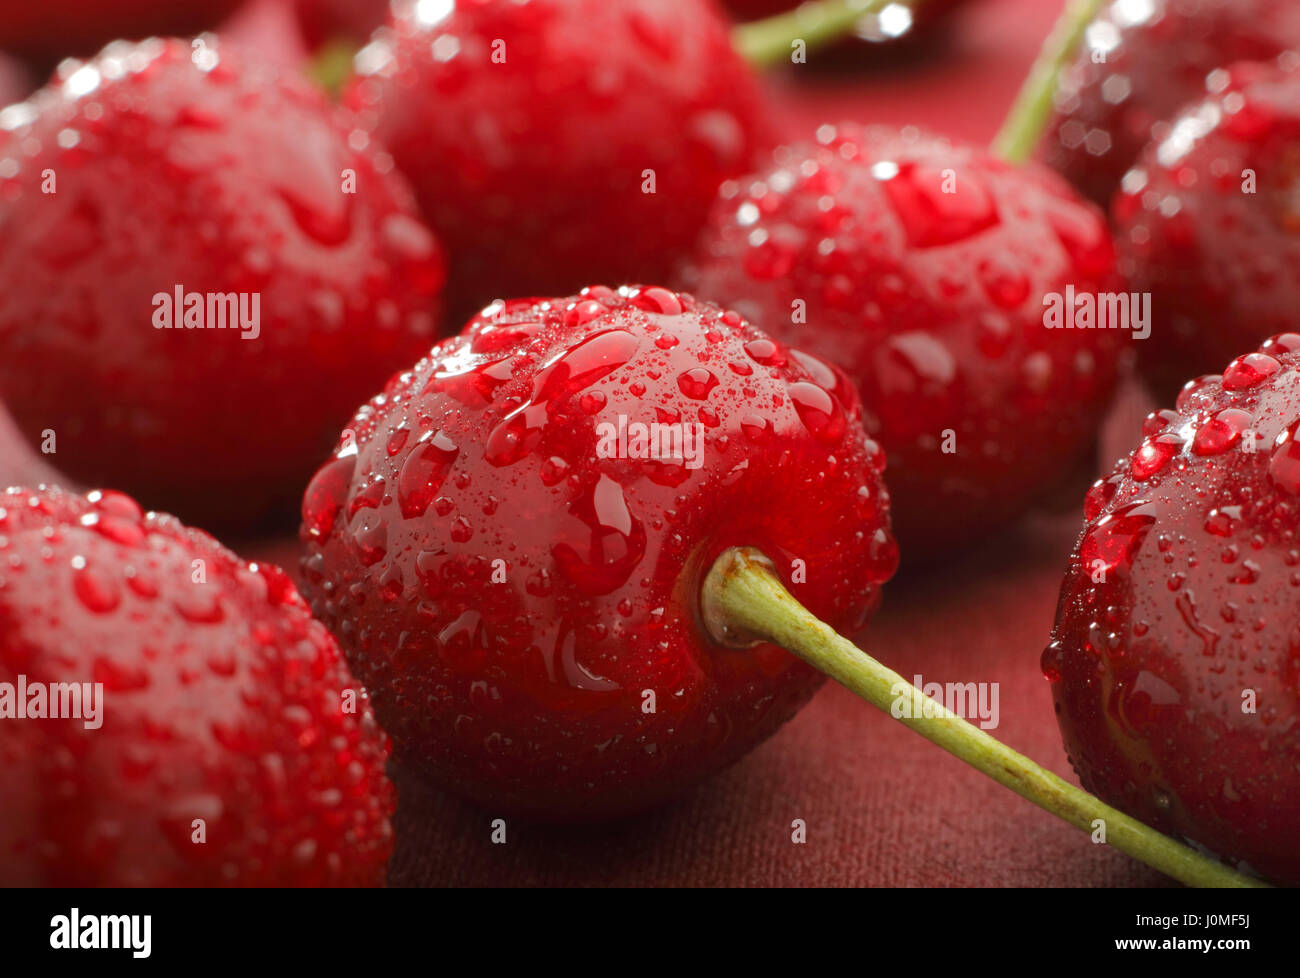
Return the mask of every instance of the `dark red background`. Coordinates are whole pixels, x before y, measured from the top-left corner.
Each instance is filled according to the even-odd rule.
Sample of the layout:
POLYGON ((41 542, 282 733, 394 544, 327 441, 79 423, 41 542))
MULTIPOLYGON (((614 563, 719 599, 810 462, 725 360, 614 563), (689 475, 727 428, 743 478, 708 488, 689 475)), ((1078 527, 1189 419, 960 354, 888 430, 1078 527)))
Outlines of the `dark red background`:
MULTIPOLYGON (((666 810, 615 824, 562 829, 510 822, 507 846, 490 844, 490 812, 474 809, 396 772, 400 793, 393 885, 691 885, 1054 886, 1163 885, 1164 878, 1046 814, 979 775, 834 685, 828 685, 798 718, 742 762, 666 810), (791 844, 791 822, 798 817, 807 823, 807 845, 791 844)), ((908 678, 919 672, 926 682, 999 682, 1002 740, 1063 775, 1069 772, 1038 660, 1050 630, 1060 578, 1080 524, 1079 497, 1060 515, 1035 515, 990 543, 932 570, 912 573, 887 587, 885 605, 865 639, 869 650, 908 678)), ((983 0, 956 17, 951 35, 919 61, 870 70, 828 73, 805 66, 776 72, 768 78, 776 110, 791 134, 808 134, 820 123, 844 119, 925 126, 980 142, 991 138, 1061 5, 1059 0, 983 0)), ((1110 460, 1135 444, 1140 418, 1150 406, 1132 386, 1122 396, 1107 426, 1103 459, 1110 460)), ((0 483, 32 483, 52 476, 20 446, 6 424, 0 424, 0 483)), ((247 557, 272 558, 293 569, 297 561, 292 541, 227 541, 247 557)))

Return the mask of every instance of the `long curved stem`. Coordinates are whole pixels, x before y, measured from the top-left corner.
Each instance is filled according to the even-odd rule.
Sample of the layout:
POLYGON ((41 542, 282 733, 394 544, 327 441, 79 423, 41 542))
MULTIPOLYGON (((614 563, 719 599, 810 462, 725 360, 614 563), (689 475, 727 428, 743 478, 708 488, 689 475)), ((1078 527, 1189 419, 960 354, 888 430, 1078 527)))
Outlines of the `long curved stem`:
POLYGON ((826 626, 798 603, 774 574, 771 563, 760 552, 748 548, 727 550, 713 565, 702 588, 702 608, 707 627, 717 642, 740 647, 762 639, 782 646, 953 755, 1047 811, 1088 832, 1094 831, 1098 819, 1104 824, 1106 842, 1186 885, 1206 887, 1260 887, 1268 885, 1243 875, 1166 836, 1070 784, 956 715, 826 626))
POLYGON ((845 37, 862 17, 879 11, 892 4, 911 7, 922 0, 816 0, 804 4, 787 13, 739 25, 733 29, 733 46, 753 65, 760 68, 770 66, 790 58, 794 41, 803 41, 809 50, 845 37))
POLYGON ((1105 0, 1070 0, 1043 45, 1004 123, 992 144, 993 153, 1011 164, 1023 162, 1030 156, 1050 116, 1059 73, 1067 60, 1072 57, 1089 24, 1097 15, 1105 0))

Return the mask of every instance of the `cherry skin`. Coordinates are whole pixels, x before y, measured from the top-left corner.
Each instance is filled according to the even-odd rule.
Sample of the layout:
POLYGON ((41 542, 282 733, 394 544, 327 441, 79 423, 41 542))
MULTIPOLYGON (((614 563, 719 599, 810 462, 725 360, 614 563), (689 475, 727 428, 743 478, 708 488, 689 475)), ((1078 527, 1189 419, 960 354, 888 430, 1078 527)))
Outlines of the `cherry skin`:
POLYGON ((1271 60, 1300 44, 1300 7, 1289 0, 1143 0, 1110 4, 1090 26, 1085 41, 1071 63, 1061 73, 1055 98, 1056 110, 1042 142, 1041 157, 1095 203, 1107 207, 1121 179, 1148 141, 1167 138, 1177 111, 1203 95, 1205 77, 1210 71, 1238 60, 1271 60))
POLYGON ((1300 613, 1300 334, 1287 333, 1183 389, 1174 408, 1148 417, 1141 446, 1089 492, 1085 509, 1086 522, 1062 588, 1052 641, 1042 657, 1070 760, 1087 790, 1167 834, 1189 838, 1280 883, 1300 884, 1300 666, 1295 627, 1300 613))
POLYGON ((1136 167, 1127 175, 1113 208, 1120 265, 1135 290, 1150 292, 1154 323, 1150 339, 1137 344, 1142 372, 1160 397, 1172 396, 1182 378, 1215 370, 1239 351, 1293 325, 1300 300, 1300 253, 1296 155, 1300 150, 1300 70, 1247 63, 1216 71, 1208 79, 1213 93, 1175 118, 1168 138, 1148 145, 1136 167))
POLYGON ((261 70, 214 41, 154 41, 112 44, 91 62, 66 62, 55 79, 24 104, 0 110, 0 296, 0 393, 26 438, 73 480, 118 486, 150 507, 170 511, 196 524, 253 530, 259 518, 294 512, 303 485, 356 405, 392 372, 426 350, 438 331, 438 300, 445 272, 442 253, 391 162, 302 79, 261 70))
POLYGON ((360 75, 344 96, 413 182, 425 215, 448 247, 451 263, 449 304, 458 321, 497 298, 567 294, 594 280, 661 280, 696 235, 721 180, 744 172, 767 143, 767 126, 755 74, 732 48, 727 26, 712 3, 701 0, 458 0, 441 4, 396 3, 390 23, 356 59, 360 75))
POLYGON ((513 301, 490 306, 362 409, 310 486, 303 503, 304 585, 316 613, 338 637, 402 758, 446 788, 497 810, 553 819, 589 818, 635 811, 661 802, 741 756, 795 714, 821 683, 820 675, 775 645, 738 650, 714 645, 699 618, 699 587, 714 559, 731 545, 757 545, 773 558, 786 585, 823 620, 851 634, 863 627, 897 561, 881 474, 885 456, 864 434, 852 386, 836 368, 766 337, 736 314, 664 289, 591 287, 570 298, 513 301), (655 424, 703 438, 701 450, 639 458, 634 426, 655 424))
POLYGON ((384 772, 390 749, 362 691, 348 673, 338 646, 278 567, 244 562, 214 540, 165 514, 148 513, 122 493, 96 491, 82 496, 43 486, 0 493, 0 886, 138 887, 189 886, 382 886, 392 845, 393 789, 384 772))
POLYGON ((1099 421, 1114 386, 1125 333, 1112 329, 1049 329, 1044 326, 1045 295, 1116 290, 1113 250, 1103 216, 1042 167, 1013 168, 979 151, 914 131, 849 126, 821 126, 815 141, 779 149, 767 169, 725 185, 685 278, 696 294, 730 306, 782 341, 799 345, 843 366, 862 394, 866 430, 889 451, 894 523, 907 561, 939 553, 1010 520, 1090 458, 1099 421))

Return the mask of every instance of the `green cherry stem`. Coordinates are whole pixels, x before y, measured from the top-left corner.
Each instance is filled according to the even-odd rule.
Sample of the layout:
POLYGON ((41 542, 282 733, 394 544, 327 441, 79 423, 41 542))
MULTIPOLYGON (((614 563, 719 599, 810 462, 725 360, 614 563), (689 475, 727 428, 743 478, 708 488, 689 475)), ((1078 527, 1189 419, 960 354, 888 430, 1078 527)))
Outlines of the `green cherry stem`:
POLYGON ((353 59, 358 49, 357 45, 343 39, 336 39, 328 42, 320 48, 304 67, 305 74, 315 82, 333 99, 337 98, 344 84, 352 73, 353 59))
POLYGON ((1051 114, 1058 76, 1065 63, 1074 53, 1088 26, 1097 15, 1105 0, 1070 0, 1042 46, 1009 114, 992 144, 993 153, 1007 162, 1022 163, 1031 155, 1051 114))
POLYGON ((772 564, 760 551, 736 547, 721 554, 709 571, 701 592, 701 611, 713 640, 732 647, 747 647, 761 640, 780 645, 888 714, 902 713, 901 722, 953 755, 1042 808, 1085 831, 1093 832, 1096 819, 1104 823, 1107 843, 1184 884, 1201 887, 1263 887, 1267 884, 1243 875, 1107 805, 1006 746, 953 713, 845 639, 799 604, 775 575, 772 564))
POLYGON ((879 11, 892 3, 914 7, 922 0, 817 0, 800 5, 787 13, 736 26, 733 30, 733 47, 755 67, 765 68, 790 59, 794 41, 803 41, 808 49, 813 49, 847 36, 862 17, 879 11))

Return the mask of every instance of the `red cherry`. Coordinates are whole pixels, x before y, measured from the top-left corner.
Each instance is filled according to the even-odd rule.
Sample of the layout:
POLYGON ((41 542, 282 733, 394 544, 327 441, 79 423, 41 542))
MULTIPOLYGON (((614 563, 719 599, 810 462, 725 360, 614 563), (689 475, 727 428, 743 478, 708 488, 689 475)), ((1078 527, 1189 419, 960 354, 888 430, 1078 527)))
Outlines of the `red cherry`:
POLYGON ((1055 100, 1056 110, 1043 143, 1042 157, 1094 202, 1106 207, 1125 172, 1148 141, 1166 139, 1173 130, 1172 118, 1185 104, 1202 96, 1207 73, 1238 60, 1270 60, 1300 44, 1300 7, 1288 0, 1142 0, 1108 5, 1091 26, 1072 63, 1061 74, 1055 100))
POLYGON ((110 491, 77 496, 53 488, 0 492, 0 799, 0 886, 309 886, 382 884, 392 843, 393 790, 384 773, 389 748, 361 689, 351 681, 332 636, 315 620, 283 571, 270 565, 245 563, 208 536, 110 491))
POLYGON ((1082 536, 1063 586, 1051 644, 1042 656, 1068 751, 1085 789, 1174 837, 1185 837, 1283 883, 1300 883, 1300 679, 1295 622, 1300 619, 1300 455, 1294 438, 1300 425, 1300 360, 1292 335, 1234 363, 1272 364, 1250 385, 1228 383, 1229 372, 1188 386, 1175 411, 1151 415, 1146 434, 1180 447, 1159 465, 1139 465, 1144 447, 1093 489, 1082 536))
POLYGON ((724 186, 687 278, 695 293, 734 307, 774 336, 832 359, 845 368, 863 396, 865 428, 888 449, 896 529, 908 557, 940 551, 1012 518, 1090 455, 1098 422, 1115 383, 1119 353, 1129 333, 1115 329, 1047 329, 1044 297, 1119 290, 1110 239, 1101 215, 1078 199, 1055 177, 1038 167, 1013 168, 981 152, 927 135, 847 126, 822 126, 815 142, 779 149, 772 167, 724 186))
POLYGON ((357 403, 396 368, 426 349, 435 332, 438 296, 444 273, 441 252, 389 162, 303 82, 241 65, 214 42, 153 41, 112 45, 90 63, 66 62, 58 78, 26 103, 0 110, 0 218, 5 244, 0 269, 0 390, 25 436, 74 479, 110 483, 204 525, 250 523, 297 498, 314 465, 357 403))
POLYGON ((455 3, 395 5, 390 25, 357 58, 360 76, 345 96, 413 181, 427 218, 450 247, 452 310, 467 315, 493 299, 519 295, 562 295, 592 280, 661 279, 697 233, 720 182, 749 168, 768 131, 754 73, 732 48, 726 25, 706 0, 574 0, 459 0, 455 3))
POLYGON ((591 288, 572 298, 496 303, 392 384, 363 410, 303 500, 304 586, 374 697, 377 711, 401 755, 451 790, 498 809, 556 818, 591 817, 640 809, 661 801, 739 757, 790 718, 819 686, 820 675, 772 644, 740 651, 711 643, 698 617, 699 584, 715 558, 729 547, 752 542, 773 558, 796 595, 836 628, 855 631, 864 624, 897 560, 880 473, 884 456, 862 431, 857 398, 837 368, 770 340, 736 314, 660 288, 591 288))
MULTIPOLYGON (((1293 325, 1300 295, 1295 272, 1299 265, 1296 153, 1300 148, 1300 71, 1247 63, 1211 75, 1212 96, 1177 116, 1166 139, 1151 144, 1128 175, 1113 207, 1121 266, 1136 290, 1149 292, 1155 318, 1150 340, 1137 344, 1143 373, 1161 396, 1171 395, 1182 378, 1216 369, 1240 350, 1293 325)), ((1254 354, 1233 363, 1224 374, 1225 387, 1243 390, 1259 381, 1269 358, 1254 354)))

